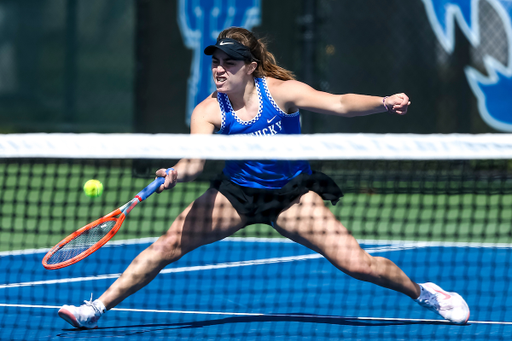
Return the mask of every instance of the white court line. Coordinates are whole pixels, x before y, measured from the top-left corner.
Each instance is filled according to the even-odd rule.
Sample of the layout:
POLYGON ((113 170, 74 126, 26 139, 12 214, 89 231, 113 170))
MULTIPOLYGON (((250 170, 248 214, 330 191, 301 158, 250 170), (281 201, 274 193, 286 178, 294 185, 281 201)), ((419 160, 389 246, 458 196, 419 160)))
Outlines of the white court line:
MULTIPOLYGON (((251 242, 274 243, 296 243, 286 238, 269 238, 247 237, 228 237, 218 242, 230 241, 233 242, 251 242)), ((147 237, 145 238, 141 238, 122 240, 118 240, 110 241, 102 247, 115 247, 125 245, 145 244, 149 244, 155 242, 159 237, 147 237)), ((38 249, 28 249, 8 251, 4 251, 0 252, 0 257, 5 256, 30 255, 30 254, 47 253, 51 248, 40 248, 38 249)), ((391 244, 386 241, 383 242, 381 241, 375 244, 391 244)))
MULTIPOLYGON (((402 245, 422 247, 461 247, 484 248, 512 248, 512 243, 492 243, 470 242, 454 242, 432 241, 418 241, 396 240, 376 240, 358 239, 358 244, 387 245, 402 245)), ((251 242, 274 243, 296 243, 286 238, 268 238, 246 237, 228 237, 218 242, 228 241, 235 242, 251 242)), ((130 245, 152 243, 158 239, 158 237, 149 237, 144 238, 110 241, 102 247, 115 247, 123 245, 130 245)), ((51 248, 42 248, 38 249, 30 249, 7 251, 0 252, 0 257, 9 256, 26 255, 44 253, 48 252, 51 248)))
MULTIPOLYGON (((276 314, 254 313, 226 312, 198 311, 165 310, 144 309, 113 308, 112 311, 136 312, 151 313, 174 314, 214 315, 258 317, 289 317, 299 318, 336 319, 351 320, 374 321, 385 321, 408 322, 419 322, 432 323, 453 324, 450 322, 445 320, 425 319, 397 318, 365 317, 351 317, 327 315, 290 314, 276 314)), ((42 305, 7 304, 0 303, 0 307, 13 308, 28 308, 32 309, 36 308, 45 309, 60 309, 60 306, 42 305)), ((512 322, 504 321, 477 321, 469 320, 467 324, 479 324, 502 325, 512 325, 512 322)))
MULTIPOLYGON (((284 257, 263 259, 244 261, 232 262, 217 264, 197 266, 166 269, 162 270, 160 274, 188 272, 206 270, 211 270, 238 267, 247 266, 282 263, 322 258, 324 257, 317 253, 304 255, 284 257)), ((27 282, 4 284, 0 285, 0 289, 5 289, 9 288, 45 285, 64 283, 81 282, 97 280, 112 279, 120 277, 120 273, 110 274, 82 277, 27 282)), ((413 246, 400 246, 384 246, 365 250, 369 253, 374 253, 394 251, 399 251, 414 248, 413 246)))

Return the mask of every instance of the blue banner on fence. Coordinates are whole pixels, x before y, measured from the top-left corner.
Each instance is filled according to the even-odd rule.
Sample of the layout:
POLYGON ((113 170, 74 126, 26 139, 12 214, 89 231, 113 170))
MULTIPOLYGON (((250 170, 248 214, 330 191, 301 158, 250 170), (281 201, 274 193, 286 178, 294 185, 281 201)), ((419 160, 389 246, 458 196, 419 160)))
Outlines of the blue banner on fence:
POLYGON ((261 4, 259 0, 180 0, 178 4, 178 21, 182 36, 186 46, 193 51, 193 57, 190 74, 188 81, 186 123, 190 125, 190 117, 195 106, 203 100, 215 90, 210 68, 211 57, 203 54, 203 49, 207 46, 215 43, 218 35, 223 29, 233 26, 243 27, 249 30, 260 23, 261 4))
POLYGON ((481 42, 481 31, 486 23, 480 16, 481 1, 486 1, 497 13, 503 27, 494 32, 504 31, 507 39, 508 60, 506 65, 489 55, 484 55, 483 60, 486 71, 486 75, 469 66, 464 67, 468 82, 477 99, 479 112, 483 120, 490 126, 500 131, 512 132, 512 9, 512 1, 508 0, 423 0, 425 5, 430 23, 440 43, 448 53, 452 53, 455 45, 455 25, 457 24, 473 47, 479 46, 481 42))

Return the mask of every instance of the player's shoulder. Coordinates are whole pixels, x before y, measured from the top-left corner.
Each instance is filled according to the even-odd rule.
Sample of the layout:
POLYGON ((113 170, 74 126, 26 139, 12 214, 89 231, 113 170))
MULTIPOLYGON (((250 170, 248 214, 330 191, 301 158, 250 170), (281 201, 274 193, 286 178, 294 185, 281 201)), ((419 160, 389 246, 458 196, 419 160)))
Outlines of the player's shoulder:
POLYGON ((192 120, 196 120, 205 121, 212 124, 216 126, 220 126, 221 121, 221 117, 220 110, 217 97, 217 92, 214 92, 195 107, 192 113, 192 120))
POLYGON ((270 92, 275 98, 275 96, 279 97, 281 96, 286 98, 288 97, 297 95, 301 92, 309 89, 309 86, 302 82, 295 80, 282 80, 270 77, 266 77, 267 85, 270 92))
POLYGON ((302 82, 295 80, 283 80, 270 77, 266 77, 267 86, 268 86, 270 90, 274 89, 280 91, 284 91, 299 90, 305 87, 309 87, 309 86, 302 82))
POLYGON ((194 111, 213 111, 214 109, 218 109, 218 105, 217 92, 215 91, 209 96, 201 102, 195 107, 194 111))
POLYGON ((271 77, 265 77, 266 82, 268 87, 287 87, 291 85, 293 85, 294 82, 298 82, 295 80, 283 80, 271 77))

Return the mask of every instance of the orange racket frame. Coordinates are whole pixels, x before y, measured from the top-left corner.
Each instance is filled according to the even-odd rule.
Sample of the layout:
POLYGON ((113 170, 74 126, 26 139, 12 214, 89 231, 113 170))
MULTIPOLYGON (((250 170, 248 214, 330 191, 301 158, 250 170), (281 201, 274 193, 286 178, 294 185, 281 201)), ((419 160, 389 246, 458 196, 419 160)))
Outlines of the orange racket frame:
MULTIPOLYGON (((106 215, 86 225, 65 238, 47 252, 42 261, 42 265, 49 270, 54 270, 63 268, 76 263, 91 255, 104 245, 117 233, 129 212, 140 202, 144 200, 156 191, 165 181, 164 177, 158 177, 126 204, 106 215), (104 236, 102 238, 87 249, 79 254, 67 260, 54 264, 48 264, 48 260, 57 252, 67 244, 84 233, 107 221, 116 221, 114 227, 104 236)), ((166 172, 168 173, 173 168, 169 168, 166 172)))
POLYGON ((44 256, 42 263, 45 268, 49 270, 54 270, 63 268, 80 261, 92 254, 105 244, 117 233, 125 219, 126 215, 119 208, 109 214, 86 225, 68 236, 56 245, 44 256), (54 254, 71 241, 78 237, 85 232, 107 221, 116 221, 116 223, 112 229, 108 233, 92 246, 83 252, 72 258, 63 262, 55 264, 48 264, 47 262, 54 254), (119 215, 119 217, 115 216, 119 215))

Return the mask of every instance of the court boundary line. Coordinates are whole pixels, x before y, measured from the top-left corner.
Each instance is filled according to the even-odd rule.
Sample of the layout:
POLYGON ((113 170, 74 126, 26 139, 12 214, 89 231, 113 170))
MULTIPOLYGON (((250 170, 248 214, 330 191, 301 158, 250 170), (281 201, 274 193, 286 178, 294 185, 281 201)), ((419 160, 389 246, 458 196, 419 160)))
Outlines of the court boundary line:
MULTIPOLYGON (((332 319, 357 320, 368 321, 384 321, 407 322, 431 322, 450 325, 459 325, 446 320, 426 319, 398 318, 370 317, 353 317, 345 316, 323 315, 301 314, 288 314, 284 313, 280 314, 264 313, 216 312, 206 311, 194 311, 172 310, 141 309, 123 308, 114 308, 110 311, 135 312, 169 314, 183 314, 206 315, 213 315, 259 317, 284 317, 307 318, 332 319)), ((11 308, 28 308, 32 309, 36 308, 45 309, 60 309, 62 306, 42 305, 12 304, 0 303, 0 307, 11 308)), ((502 325, 512 325, 512 322, 504 321, 477 321, 471 320, 466 323, 469 324, 479 324, 502 325)))
MULTIPOLYGON (((461 247, 484 248, 512 248, 512 243, 491 243, 469 242, 418 241, 398 240, 384 240, 358 239, 358 244, 389 245, 415 245, 419 247, 461 247)), ((241 242, 258 242, 281 243, 296 243, 286 238, 270 238, 248 237, 229 237, 219 241, 220 242, 230 241, 241 242)), ((110 247, 118 247, 124 245, 129 245, 151 243, 157 240, 160 237, 148 237, 144 238, 140 238, 110 241, 101 248, 110 247)), ((37 249, 32 249, 5 251, 0 251, 0 257, 35 254, 48 252, 51 248, 41 248, 37 249)))
MULTIPOLYGON (((314 259, 324 258, 321 254, 317 253, 273 258, 260 259, 244 261, 230 262, 215 264, 164 269, 158 274, 163 274, 198 271, 203 270, 213 270, 238 267, 260 265, 264 265, 282 263, 314 259)), ((43 285, 58 284, 99 280, 112 279, 120 277, 122 273, 117 273, 113 274, 109 274, 81 277, 55 279, 38 281, 25 282, 5 284, 0 284, 0 290, 4 289, 43 285)), ((395 251, 399 251, 416 248, 413 246, 400 246, 383 246, 374 248, 366 249, 366 252, 370 253, 374 253, 395 251)))

